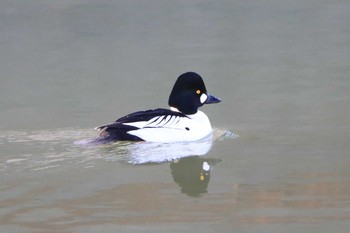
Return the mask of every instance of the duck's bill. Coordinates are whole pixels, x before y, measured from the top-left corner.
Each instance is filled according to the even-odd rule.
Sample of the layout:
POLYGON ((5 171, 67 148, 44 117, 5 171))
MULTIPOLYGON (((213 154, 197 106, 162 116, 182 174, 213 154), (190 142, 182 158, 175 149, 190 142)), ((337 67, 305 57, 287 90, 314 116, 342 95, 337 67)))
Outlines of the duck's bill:
POLYGON ((207 94, 207 98, 205 102, 203 103, 206 104, 212 104, 221 102, 221 99, 214 96, 208 93, 207 94))

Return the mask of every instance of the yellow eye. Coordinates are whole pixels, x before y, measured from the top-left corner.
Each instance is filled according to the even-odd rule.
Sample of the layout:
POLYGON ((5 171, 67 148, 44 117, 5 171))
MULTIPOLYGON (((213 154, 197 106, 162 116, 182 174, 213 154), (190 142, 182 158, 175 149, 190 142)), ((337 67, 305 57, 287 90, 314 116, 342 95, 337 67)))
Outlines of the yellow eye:
POLYGON ((199 90, 200 89, 196 90, 196 94, 200 94, 202 92, 199 90))

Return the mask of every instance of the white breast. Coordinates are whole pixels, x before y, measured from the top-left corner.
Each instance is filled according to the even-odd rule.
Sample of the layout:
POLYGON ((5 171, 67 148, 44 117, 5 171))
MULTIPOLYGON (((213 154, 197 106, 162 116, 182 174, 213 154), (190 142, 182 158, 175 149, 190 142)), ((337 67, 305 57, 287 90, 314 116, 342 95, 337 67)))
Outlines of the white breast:
POLYGON ((196 114, 188 115, 188 117, 172 116, 162 116, 156 117, 148 121, 129 123, 125 124, 133 126, 140 128, 140 129, 129 131, 128 133, 143 139, 143 140, 151 142, 169 142, 192 141, 197 141, 211 135, 212 131, 211 125, 209 119, 203 112, 199 111, 196 114))

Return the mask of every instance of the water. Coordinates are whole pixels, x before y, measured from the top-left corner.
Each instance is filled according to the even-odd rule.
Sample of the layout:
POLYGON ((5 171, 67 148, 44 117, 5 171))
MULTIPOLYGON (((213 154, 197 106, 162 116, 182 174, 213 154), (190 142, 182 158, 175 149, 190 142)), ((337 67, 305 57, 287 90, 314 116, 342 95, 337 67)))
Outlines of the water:
POLYGON ((202 232, 348 232, 350 216, 350 145, 350 76, 349 62, 350 58, 349 3, 345 1, 186 1, 168 2, 156 1, 4 1, 0 3, 0 57, 1 67, 0 81, 0 232, 184 232, 195 229, 202 232), (166 106, 168 96, 177 75, 190 70, 197 72, 203 76, 209 91, 223 100, 220 104, 203 107, 215 129, 215 140, 183 145, 133 144, 125 143, 96 147, 85 147, 73 143, 95 137, 98 133, 92 129, 96 126, 111 122, 123 115, 139 110, 166 106))

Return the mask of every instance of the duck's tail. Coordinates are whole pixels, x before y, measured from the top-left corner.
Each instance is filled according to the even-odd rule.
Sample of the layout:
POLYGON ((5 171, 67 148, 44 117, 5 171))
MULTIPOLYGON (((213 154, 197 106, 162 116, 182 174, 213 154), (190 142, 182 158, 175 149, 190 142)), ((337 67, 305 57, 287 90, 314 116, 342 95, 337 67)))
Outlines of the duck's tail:
POLYGON ((104 128, 97 128, 102 131, 101 132, 99 136, 96 138, 88 140, 84 140, 76 142, 75 144, 78 145, 82 145, 93 146, 107 144, 119 141, 144 141, 136 136, 128 134, 127 133, 126 131, 119 128, 114 128, 106 127, 104 128))

